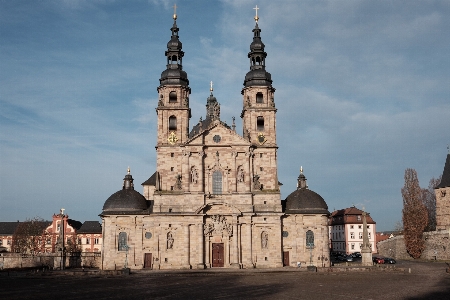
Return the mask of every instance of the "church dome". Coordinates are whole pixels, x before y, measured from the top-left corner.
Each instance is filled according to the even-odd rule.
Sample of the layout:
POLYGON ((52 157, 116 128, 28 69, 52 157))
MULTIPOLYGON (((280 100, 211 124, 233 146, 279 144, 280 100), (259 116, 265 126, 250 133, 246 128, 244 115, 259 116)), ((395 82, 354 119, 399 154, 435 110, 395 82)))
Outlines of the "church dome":
POLYGON ((138 192, 134 190, 133 179, 130 173, 130 169, 124 179, 123 189, 111 195, 105 202, 103 208, 103 214, 107 214, 136 213, 142 212, 148 210, 147 201, 143 195, 138 192))
POLYGON ((306 178, 303 174, 302 168, 300 175, 298 179, 298 183, 297 190, 291 193, 286 199, 286 204, 285 213, 290 214, 329 214, 328 207, 324 199, 320 195, 313 191, 309 190, 306 184, 306 178))

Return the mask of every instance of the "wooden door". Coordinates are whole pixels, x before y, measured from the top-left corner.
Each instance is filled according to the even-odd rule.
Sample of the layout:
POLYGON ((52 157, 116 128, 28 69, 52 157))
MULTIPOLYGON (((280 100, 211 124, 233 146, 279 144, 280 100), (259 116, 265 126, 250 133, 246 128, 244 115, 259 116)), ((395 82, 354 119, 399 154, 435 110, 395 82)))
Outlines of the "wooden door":
POLYGON ((212 246, 212 267, 224 267, 224 244, 222 243, 213 243, 212 246))
POLYGON ((283 266, 289 266, 289 251, 284 251, 283 254, 283 266))
POLYGON ((144 256, 144 268, 152 268, 152 253, 145 253, 144 256))

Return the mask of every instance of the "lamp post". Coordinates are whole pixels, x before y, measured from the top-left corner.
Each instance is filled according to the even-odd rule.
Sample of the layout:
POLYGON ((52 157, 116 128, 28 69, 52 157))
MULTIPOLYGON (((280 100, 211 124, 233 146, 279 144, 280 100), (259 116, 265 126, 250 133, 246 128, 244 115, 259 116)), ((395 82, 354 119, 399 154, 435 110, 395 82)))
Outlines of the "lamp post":
POLYGON ((127 269, 127 261, 128 251, 130 247, 127 245, 124 246, 126 253, 125 261, 124 268, 125 269, 127 269))
POLYGON ((60 212, 61 222, 60 230, 61 244, 61 265, 60 263, 61 270, 64 270, 65 266, 65 243, 64 238, 65 240, 64 233, 65 233, 64 230, 65 226, 64 225, 64 216, 65 218, 64 211, 66 209, 62 208, 61 208, 60 212))

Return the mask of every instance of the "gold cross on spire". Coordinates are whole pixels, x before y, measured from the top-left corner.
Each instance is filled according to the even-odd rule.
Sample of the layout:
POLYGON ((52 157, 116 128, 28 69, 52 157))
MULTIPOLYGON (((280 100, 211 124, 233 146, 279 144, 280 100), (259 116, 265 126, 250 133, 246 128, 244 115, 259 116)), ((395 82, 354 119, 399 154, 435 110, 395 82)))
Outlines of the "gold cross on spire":
POLYGON ((175 3, 173 7, 174 8, 174 12, 173 19, 176 20, 177 19, 176 10, 177 7, 175 3))
POLYGON ((256 14, 254 18, 254 19, 256 22, 257 23, 259 19, 258 15, 258 11, 259 7, 258 9, 257 4, 255 8, 253 8, 256 12, 256 14))

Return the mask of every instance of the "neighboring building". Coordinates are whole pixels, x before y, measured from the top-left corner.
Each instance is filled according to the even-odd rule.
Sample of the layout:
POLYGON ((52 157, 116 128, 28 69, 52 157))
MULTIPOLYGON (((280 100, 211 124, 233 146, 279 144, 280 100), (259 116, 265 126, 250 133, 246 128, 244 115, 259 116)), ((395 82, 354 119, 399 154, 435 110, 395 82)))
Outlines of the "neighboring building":
POLYGON ((391 238, 391 236, 387 234, 381 233, 376 233, 376 243, 380 242, 381 241, 387 240, 387 239, 391 238))
MULTIPOLYGON (((349 254, 355 252, 360 252, 363 241, 363 211, 360 210, 353 206, 349 208, 338 210, 332 212, 329 221, 330 228, 329 229, 329 234, 331 249, 331 251, 336 252, 349 254)), ((376 242, 376 224, 368 212, 366 216, 369 242, 373 253, 377 253, 376 242)))
POLYGON ((104 204, 101 214, 103 233, 102 269, 122 268, 127 260, 127 266, 134 269, 144 268, 167 269, 224 267, 229 268, 239 268, 297 266, 297 262, 309 264, 311 256, 315 266, 329 266, 328 235, 328 208, 323 198, 307 189, 305 175, 299 174, 298 189, 281 202, 277 171, 276 110, 271 75, 265 68, 266 53, 260 35, 261 30, 256 22, 249 54, 250 70, 245 76, 242 93, 242 105, 237 112, 243 120, 242 136, 236 132, 234 122, 231 127, 220 119, 220 106, 213 94, 212 83, 206 103, 206 117, 195 124, 189 132, 191 112, 189 105, 190 88, 187 74, 182 68, 183 53, 175 15, 171 39, 167 45, 166 58, 168 67, 161 74, 157 107, 157 158, 156 171, 143 185, 143 195, 134 190, 133 180, 129 168, 124 180, 122 189, 109 197, 104 204))
POLYGON ((102 229, 101 224, 97 221, 85 221, 81 227, 77 232, 78 244, 82 252, 101 252, 102 236, 102 229))
POLYGON ((436 202, 436 231, 445 230, 450 230, 450 153, 449 153, 446 160, 442 177, 440 184, 435 188, 436 202))
MULTIPOLYGON (((44 221, 40 222, 42 227, 42 234, 37 242, 36 253, 54 253, 60 251, 62 244, 62 237, 64 232, 64 246, 67 252, 77 251, 90 252, 101 252, 102 234, 101 224, 97 221, 87 221, 83 224, 75 220, 69 219, 69 216, 60 212, 60 214, 54 214, 51 221, 44 221)), ((13 243, 13 236, 17 228, 22 222, 0 222, 0 252, 11 252, 11 247, 13 243)))
POLYGON ((77 239, 77 231, 81 226, 81 222, 75 220, 69 219, 69 215, 61 213, 52 215, 52 221, 50 225, 46 228, 46 239, 45 252, 50 253, 54 253, 60 251, 62 246, 62 238, 64 235, 64 246, 68 251, 77 250, 77 245, 76 247, 77 239))
POLYGON ((12 240, 12 238, 17 227, 20 223, 19 221, 15 222, 0 222, 0 252, 11 252, 12 240))

